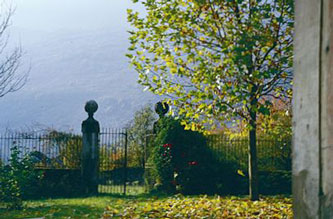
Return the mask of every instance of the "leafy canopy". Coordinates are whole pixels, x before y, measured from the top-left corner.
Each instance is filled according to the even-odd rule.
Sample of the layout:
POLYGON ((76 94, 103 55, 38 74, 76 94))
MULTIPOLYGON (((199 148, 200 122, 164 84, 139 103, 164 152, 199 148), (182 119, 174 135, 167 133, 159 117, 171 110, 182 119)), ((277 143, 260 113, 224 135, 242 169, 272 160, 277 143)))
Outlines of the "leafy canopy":
POLYGON ((253 113, 268 114, 272 98, 287 98, 291 93, 293 36, 293 0, 224 0, 132 0, 142 3, 146 12, 142 17, 138 12, 128 9, 128 20, 133 28, 130 32, 130 52, 128 56, 139 75, 139 83, 153 93, 166 96, 169 102, 173 106, 173 113, 187 121, 187 128, 199 129, 207 125, 215 126, 216 121, 236 120, 241 119, 247 121, 253 120, 253 113))
MULTIPOLYGON (((291 101, 272 100, 271 104, 272 104, 269 108, 269 115, 259 115, 257 119, 257 135, 262 139, 269 139, 276 140, 280 141, 291 140, 292 134, 292 122, 291 105, 291 101)), ((223 128, 221 133, 219 133, 231 138, 231 139, 236 138, 243 138, 248 135, 248 131, 243 121, 235 126, 227 127, 223 128)))
POLYGON ((149 156, 151 149, 150 140, 152 136, 153 125, 156 120, 156 114, 153 110, 152 104, 147 104, 142 108, 135 113, 134 117, 127 125, 129 144, 129 148, 130 148, 128 156, 132 158, 128 160, 131 161, 128 166, 140 166, 144 167, 144 155, 149 156))

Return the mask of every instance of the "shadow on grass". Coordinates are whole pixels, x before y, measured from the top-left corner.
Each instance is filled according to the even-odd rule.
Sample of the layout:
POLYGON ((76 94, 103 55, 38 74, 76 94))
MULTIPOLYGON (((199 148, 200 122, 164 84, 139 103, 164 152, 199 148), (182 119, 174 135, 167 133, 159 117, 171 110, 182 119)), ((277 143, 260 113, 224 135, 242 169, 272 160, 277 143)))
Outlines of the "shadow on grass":
POLYGON ((138 202, 144 202, 149 199, 159 199, 169 197, 165 195, 160 195, 158 196, 150 194, 129 195, 115 194, 101 194, 97 196, 85 196, 66 198, 53 198, 51 199, 47 198, 36 200, 31 200, 25 201, 25 208, 22 210, 8 210, 4 208, 0 208, 0 218, 35 218, 39 217, 52 218, 65 218, 69 217, 74 218, 100 218, 104 211, 107 206, 116 206, 120 208, 122 207, 124 203, 133 201, 138 202))
POLYGON ((0 209, 0 218, 28 218, 43 217, 48 218, 65 217, 78 218, 85 217, 96 218, 100 218, 103 212, 105 207, 95 207, 88 205, 67 205, 69 204, 61 205, 49 205, 45 204, 45 206, 41 205, 37 205, 34 207, 28 207, 22 210, 14 210, 10 211, 5 209, 0 209))

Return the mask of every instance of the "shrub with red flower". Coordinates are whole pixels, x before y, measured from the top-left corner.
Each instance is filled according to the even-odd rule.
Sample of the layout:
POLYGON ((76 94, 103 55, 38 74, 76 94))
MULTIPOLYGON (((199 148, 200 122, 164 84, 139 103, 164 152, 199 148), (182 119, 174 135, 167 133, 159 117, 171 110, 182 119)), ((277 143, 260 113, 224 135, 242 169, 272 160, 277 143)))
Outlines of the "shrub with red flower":
POLYGON ((154 187, 159 191, 171 194, 171 193, 180 192, 184 194, 213 194, 221 192, 225 192, 233 189, 234 185, 233 181, 238 179, 234 172, 235 168, 232 164, 218 160, 207 145, 206 137, 201 133, 185 130, 180 122, 170 117, 163 117, 158 121, 159 129, 154 140, 155 147, 153 148, 152 155, 150 159, 154 166, 152 175, 155 181, 159 186, 154 187))
POLYGON ((163 157, 169 156, 167 157, 173 158, 171 156, 171 152, 172 144, 166 143, 168 144, 165 144, 162 146, 164 150, 162 156, 163 154, 163 157))
POLYGON ((211 158, 207 159, 209 156, 206 151, 206 138, 200 133, 189 131, 184 129, 180 122, 169 117, 163 117, 158 122, 160 128, 156 135, 154 144, 158 146, 154 148, 153 153, 152 160, 154 164, 154 171, 156 171, 156 180, 154 180, 160 184, 159 190, 168 193, 177 192, 175 191, 186 193, 200 193, 204 190, 200 188, 204 186, 211 187, 205 181, 207 177, 202 177, 208 175, 211 171, 207 171, 206 164, 211 162, 211 158))
POLYGON ((160 184, 159 190, 164 191, 162 192, 172 193, 175 191, 174 172, 174 166, 172 161, 173 157, 173 144, 169 143, 165 143, 163 144, 159 144, 156 148, 155 146, 154 155, 154 162, 158 177, 158 180, 157 180, 160 184))

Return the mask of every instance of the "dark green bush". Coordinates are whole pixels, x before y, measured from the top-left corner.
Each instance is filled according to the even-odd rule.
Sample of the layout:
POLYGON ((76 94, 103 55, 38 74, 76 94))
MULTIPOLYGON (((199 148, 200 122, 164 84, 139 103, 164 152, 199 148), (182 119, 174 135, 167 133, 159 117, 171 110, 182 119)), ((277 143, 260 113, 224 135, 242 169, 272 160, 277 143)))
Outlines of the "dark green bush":
MULTIPOLYGON (((266 171, 260 171, 258 172, 259 182, 259 193, 263 195, 274 195, 285 194, 290 195, 291 193, 291 171, 268 170, 266 171)), ((248 194, 248 176, 247 171, 243 173, 246 175, 240 180, 237 180, 238 183, 234 185, 234 187, 229 191, 231 194, 238 195, 243 195, 248 194)))
POLYGON ((40 192, 38 194, 38 198, 44 198, 67 197, 74 197, 82 195, 82 188, 81 173, 80 169, 48 169, 44 171, 43 178, 41 182, 40 188, 40 192))
POLYGON ((235 164, 231 162, 222 161, 216 158, 214 154, 207 146, 206 138, 201 133, 185 130, 178 120, 168 117, 164 117, 158 121, 158 131, 156 136, 152 159, 156 173, 155 173, 158 183, 158 188, 166 193, 174 192, 177 188, 179 192, 186 194, 204 194, 223 193, 225 194, 233 192, 236 183, 244 179, 237 174, 237 169, 235 164))
POLYGON ((8 165, 4 165, 0 166, 0 200, 7 208, 12 209, 18 209, 22 208, 22 200, 25 199, 34 197, 38 193, 38 189, 40 185, 40 180, 43 174, 39 171, 34 171, 34 164, 30 156, 26 155, 25 156, 21 155, 20 151, 17 145, 14 145, 11 149, 11 154, 8 165))
MULTIPOLYGON (((243 195, 248 194, 247 162, 243 162, 241 166, 240 157, 231 155, 226 156, 224 153, 231 153, 229 145, 227 151, 223 150, 216 150, 216 148, 207 146, 207 138, 200 133, 186 130, 178 121, 166 116, 157 122, 157 132, 154 145, 153 154, 150 161, 154 164, 148 174, 150 178, 146 181, 153 182, 152 178, 157 179, 157 188, 161 191, 168 193, 176 191, 186 194, 212 194, 235 195, 243 195)), ((263 151, 268 153, 259 153, 259 158, 258 162, 263 171, 259 171, 259 189, 261 194, 290 194, 291 188, 291 180, 290 171, 277 171, 278 168, 288 169, 290 165, 288 150, 275 150, 271 152, 267 152, 270 148, 277 147, 270 142, 264 142, 259 145, 269 147, 263 151), (278 157, 268 157, 274 153, 278 157), (283 151, 283 156, 279 153, 283 151), (277 158, 281 158, 281 162, 277 158)), ((273 142, 280 146, 280 142, 273 142)), ((231 140, 228 144, 233 144, 231 140)), ((241 155, 248 156, 245 153, 241 155)), ((242 141, 235 143, 242 143, 242 141)))
POLYGON ((122 167, 120 168, 116 168, 112 170, 104 171, 100 171, 100 179, 99 184, 107 185, 109 182, 107 181, 112 181, 112 184, 117 185, 122 185, 124 184, 124 180, 125 172, 126 170, 126 182, 129 183, 137 182, 141 184, 145 183, 144 182, 144 175, 145 170, 141 167, 127 167, 126 169, 122 167))
POLYGON ((267 195, 287 194, 291 194, 291 171, 278 171, 274 170, 276 171, 260 171, 259 174, 259 190, 260 194, 267 195))

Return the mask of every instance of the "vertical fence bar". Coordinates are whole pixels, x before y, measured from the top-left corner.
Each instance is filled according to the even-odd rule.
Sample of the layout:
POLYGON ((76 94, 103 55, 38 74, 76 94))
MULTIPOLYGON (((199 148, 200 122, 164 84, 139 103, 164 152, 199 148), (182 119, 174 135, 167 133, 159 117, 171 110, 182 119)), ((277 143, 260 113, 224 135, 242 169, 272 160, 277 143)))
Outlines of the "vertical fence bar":
POLYGON ((5 135, 1 134, 1 143, 0 141, 1 145, 1 155, 2 161, 1 159, 3 166, 5 163, 5 147, 4 140, 4 136, 5 135))
POLYGON ((99 136, 98 149, 97 153, 99 154, 99 158, 97 166, 98 170, 98 185, 97 187, 98 193, 102 193, 104 188, 103 189, 104 179, 104 167, 103 169, 104 163, 103 146, 104 140, 103 142, 104 134, 104 130, 102 127, 100 130, 99 136))
MULTIPOLYGON (((115 172, 115 177, 119 177, 117 176, 121 173, 123 173, 117 169, 119 168, 121 171, 121 166, 119 166, 119 160, 122 159, 122 153, 123 151, 121 145, 119 145, 119 130, 117 129, 113 129, 115 134, 113 135, 114 137, 114 144, 116 148, 116 151, 114 159, 115 164, 115 168, 117 172, 115 172)), ((122 187, 118 185, 118 181, 115 188, 115 189, 117 193, 121 193, 122 191, 122 187)))
POLYGON ((9 147, 10 147, 9 145, 11 140, 9 134, 10 133, 6 133, 5 135, 6 143, 5 142, 6 147, 5 148, 6 156, 5 161, 6 159, 6 165, 8 162, 8 160, 10 156, 10 152, 9 147))
MULTIPOLYGON (((111 133, 114 131, 109 128, 109 130, 108 128, 109 134, 107 138, 108 143, 110 146, 111 150, 110 161, 109 160, 110 166, 110 179, 114 179, 113 177, 114 173, 113 170, 115 169, 114 158, 114 154, 116 153, 115 148, 115 146, 113 142, 114 138, 113 135, 111 138, 111 133)), ((110 180, 111 187, 110 188, 110 192, 113 193, 115 192, 114 185, 114 180, 110 180)))
POLYGON ((107 128, 103 130, 106 134, 104 136, 104 143, 108 149, 108 152, 106 162, 105 162, 107 166, 105 170, 106 181, 105 182, 106 186, 105 188, 105 192, 110 193, 112 192, 112 186, 111 175, 112 177, 111 169, 110 169, 112 166, 112 145, 110 141, 110 129, 107 128))
MULTIPOLYGON (((115 149, 113 141, 113 138, 111 138, 111 132, 114 131, 109 128, 108 131, 109 133, 107 139, 109 146, 110 144, 111 149, 111 153, 109 163, 110 163, 110 167, 112 167, 112 169, 110 169, 110 179, 112 179, 113 175, 114 175, 113 170, 115 166, 114 164, 113 157, 114 159, 115 149)), ((111 193, 114 192, 114 181, 110 181, 111 185, 110 190, 111 193)))
POLYGON ((108 172, 108 160, 107 158, 109 157, 108 152, 108 144, 106 140, 108 133, 107 135, 107 131, 104 127, 102 130, 102 133, 104 134, 101 135, 100 140, 100 159, 99 163, 100 167, 100 175, 103 180, 103 184, 104 185, 100 186, 100 192, 103 193, 107 193, 108 191, 108 181, 107 176, 108 172), (103 162, 101 162, 101 157, 103 160, 103 162))
POLYGON ((3 142, 2 135, 0 132, 0 165, 3 165, 3 142))
MULTIPOLYGON (((106 149, 106 155, 102 155, 104 164, 105 166, 106 167, 102 168, 101 173, 103 173, 103 181, 105 184, 104 188, 103 188, 102 192, 108 193, 111 192, 110 189, 109 183, 110 181, 108 177, 109 173, 110 161, 111 156, 108 151, 110 146, 109 141, 109 130, 104 128, 103 130, 102 141, 103 144, 100 145, 102 146, 101 148, 102 150, 103 145, 106 145, 104 146, 106 149)), ((103 154, 103 151, 102 152, 103 154)))
MULTIPOLYGON (((113 157, 114 169, 117 171, 117 172, 115 172, 114 170, 113 172, 115 180, 116 179, 117 175, 117 173, 118 172, 118 175, 119 173, 117 170, 119 167, 117 162, 117 158, 121 157, 121 149, 117 144, 118 138, 118 134, 117 129, 113 128, 112 131, 113 133, 112 138, 112 142, 114 146, 114 155, 113 157)), ((114 190, 115 193, 119 193, 119 188, 115 181, 114 184, 115 185, 113 190, 114 190)))
POLYGON ((2 136, 2 140, 3 154, 3 164, 7 163, 6 162, 6 152, 5 137, 7 135, 3 134, 2 136))
MULTIPOLYGON (((117 149, 115 143, 115 138, 116 137, 112 136, 111 141, 110 140, 112 147, 112 155, 111 160, 113 168, 114 170, 116 166, 116 165, 114 161, 115 156, 117 153, 117 149)), ((116 192, 116 190, 114 186, 114 181, 112 182, 113 186, 111 187, 112 191, 112 192, 116 192)), ((114 129, 110 130, 109 128, 110 133, 111 131, 114 132, 116 131, 114 129)), ((111 176, 113 177, 114 175, 114 171, 113 171, 111 176)))
POLYGON ((104 136, 104 132, 105 134, 104 128, 101 128, 100 132, 99 143, 99 152, 98 150, 99 156, 98 166, 99 170, 99 177, 98 175, 99 180, 98 189, 98 193, 103 193, 103 185, 105 182, 104 174, 103 170, 104 160, 102 163, 102 159, 104 159, 103 150, 104 136), (102 185, 100 185, 100 182, 102 182, 102 185))
POLYGON ((12 140, 10 140, 8 134, 9 136, 9 133, 5 133, 5 140, 6 138, 5 145, 5 157, 6 155, 5 160, 6 165, 8 162, 9 156, 9 152, 8 147, 10 146, 8 146, 10 141, 12 140))
POLYGON ((8 163, 11 155, 10 150, 12 139, 12 133, 7 133, 6 136, 8 140, 7 141, 6 154, 7 158, 6 159, 6 163, 8 163))
POLYGON ((119 127, 118 130, 118 136, 119 140, 118 140, 122 150, 121 149, 123 161, 122 169, 123 167, 123 183, 122 188, 120 192, 120 193, 124 194, 126 180, 125 177, 125 153, 124 136, 120 133, 122 133, 122 131, 119 127))
POLYGON ((124 132, 125 142, 124 148, 125 148, 124 166, 124 193, 123 191, 124 195, 126 195, 126 191, 127 175, 127 142, 128 144, 127 140, 128 134, 126 129, 125 131, 122 132, 124 132))

